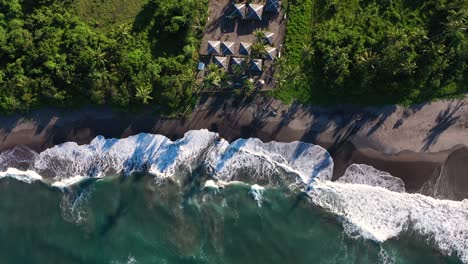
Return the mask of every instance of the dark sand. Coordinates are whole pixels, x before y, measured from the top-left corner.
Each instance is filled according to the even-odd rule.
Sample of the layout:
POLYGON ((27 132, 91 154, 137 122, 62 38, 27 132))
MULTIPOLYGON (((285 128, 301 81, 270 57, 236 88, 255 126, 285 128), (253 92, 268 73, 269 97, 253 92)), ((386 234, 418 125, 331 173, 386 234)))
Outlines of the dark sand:
POLYGON ((299 140, 320 145, 328 149, 335 159, 335 170, 334 177, 338 178, 351 163, 364 163, 403 179, 409 192, 419 191, 434 196, 460 200, 468 197, 468 152, 459 151, 461 145, 468 145, 468 107, 465 100, 442 101, 405 108, 394 106, 375 108, 370 107, 364 108, 341 106, 330 108, 303 106, 295 104, 289 106, 272 99, 260 98, 250 102, 241 102, 221 97, 207 97, 202 100, 193 113, 183 118, 174 119, 159 117, 149 109, 138 113, 124 113, 107 108, 87 107, 77 110, 68 110, 49 108, 35 111, 26 115, 0 116, 0 152, 18 145, 25 145, 37 151, 68 141, 74 141, 81 144, 89 143, 96 135, 119 138, 143 132, 161 134, 174 139, 180 138, 188 130, 205 128, 217 132, 223 137, 231 141, 241 137, 257 137, 265 141, 273 140, 287 142, 299 140), (442 175, 443 183, 435 187, 432 183, 442 175), (458 188, 452 188, 454 184, 458 184, 458 188))

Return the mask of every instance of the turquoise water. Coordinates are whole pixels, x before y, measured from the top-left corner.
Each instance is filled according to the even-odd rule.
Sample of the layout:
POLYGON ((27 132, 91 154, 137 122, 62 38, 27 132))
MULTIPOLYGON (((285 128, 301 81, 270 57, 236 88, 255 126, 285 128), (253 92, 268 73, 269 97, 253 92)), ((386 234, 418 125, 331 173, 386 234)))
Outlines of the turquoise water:
POLYGON ((454 263, 460 263, 457 258, 444 256, 418 238, 408 234, 386 242, 381 245, 360 239, 352 239, 344 235, 339 219, 314 206, 304 197, 286 190, 266 189, 260 207, 252 196, 248 185, 231 185, 217 193, 212 190, 203 190, 196 181, 182 187, 170 182, 156 184, 151 176, 135 175, 130 177, 113 176, 97 181, 89 181, 65 194, 40 182, 29 184, 6 178, 0 181, 0 263, 246 263, 454 263))

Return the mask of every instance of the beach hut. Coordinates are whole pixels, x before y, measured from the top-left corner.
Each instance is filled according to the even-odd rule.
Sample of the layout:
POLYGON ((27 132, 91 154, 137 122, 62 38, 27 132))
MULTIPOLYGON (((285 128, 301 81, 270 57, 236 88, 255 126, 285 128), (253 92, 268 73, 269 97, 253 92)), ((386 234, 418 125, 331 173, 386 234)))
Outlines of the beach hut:
POLYGON ((209 53, 207 54, 218 55, 220 54, 220 41, 208 41, 207 51, 209 53))
POLYGON ((261 73, 262 71, 262 60, 260 59, 254 59, 250 61, 250 66, 249 68, 250 72, 255 73, 261 73))
POLYGON ((214 59, 214 63, 220 67, 226 69, 227 69, 228 64, 227 63, 227 57, 217 56, 215 56, 214 59))
POLYGON ((241 19, 245 18, 246 12, 246 4, 235 4, 233 1, 233 8, 234 10, 230 16, 233 17, 241 18, 241 19))
POLYGON ((274 43, 274 35, 276 35, 272 32, 264 32, 265 35, 264 40, 267 43, 271 45, 274 43))
POLYGON ((245 42, 241 42, 239 46, 239 54, 243 55, 248 56, 250 55, 252 43, 245 42))
POLYGON ((267 0, 264 8, 264 12, 277 14, 278 13, 280 12, 280 8, 281 4, 280 3, 278 0, 267 0))
POLYGON ((261 21, 262 19, 263 10, 264 6, 262 5, 253 4, 249 4, 248 6, 247 15, 247 19, 256 20, 261 21))
POLYGON ((231 66, 242 66, 242 63, 243 65, 245 59, 243 58, 232 57, 231 62, 231 66))
POLYGON ((276 57, 277 52, 276 48, 272 47, 266 47, 267 54, 266 52, 265 57, 265 59, 268 60, 274 60, 276 57))
POLYGON ((235 51, 234 50, 235 46, 235 42, 233 42, 225 41, 221 43, 221 48, 222 54, 227 55, 234 55, 235 51))

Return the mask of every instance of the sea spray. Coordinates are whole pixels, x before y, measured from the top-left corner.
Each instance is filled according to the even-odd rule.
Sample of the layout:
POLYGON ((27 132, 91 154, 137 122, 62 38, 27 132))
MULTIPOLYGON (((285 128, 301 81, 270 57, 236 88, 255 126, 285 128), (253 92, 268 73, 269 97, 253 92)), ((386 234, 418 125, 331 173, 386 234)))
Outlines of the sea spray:
POLYGON ((257 203, 259 207, 261 207, 263 200, 263 194, 265 190, 265 188, 256 184, 255 184, 251 186, 251 189, 249 193, 251 194, 253 198, 257 203))

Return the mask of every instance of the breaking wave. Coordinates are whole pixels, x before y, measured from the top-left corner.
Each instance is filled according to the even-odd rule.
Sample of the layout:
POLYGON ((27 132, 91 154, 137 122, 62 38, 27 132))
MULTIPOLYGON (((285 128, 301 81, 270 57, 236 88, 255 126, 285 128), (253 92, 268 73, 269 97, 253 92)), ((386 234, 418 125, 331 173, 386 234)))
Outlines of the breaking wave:
MULTIPOLYGON (((219 137, 218 133, 213 133, 206 130, 189 131, 179 140, 173 141, 161 135, 141 134, 123 139, 106 139, 101 136, 96 137, 89 145, 78 145, 72 142, 61 144, 37 154, 26 155, 32 158, 22 163, 24 172, 15 171, 9 174, 21 174, 23 178, 29 175, 35 180, 39 174, 41 179, 52 182, 58 187, 64 187, 85 178, 93 177, 97 178, 120 173, 127 175, 141 171, 147 172, 158 178, 172 178, 177 180, 186 176, 197 170, 202 170, 215 180, 230 181, 244 181, 250 183, 256 183, 266 186, 275 186, 286 183, 309 184, 313 181, 319 179, 331 179, 333 168, 332 158, 326 150, 318 146, 301 142, 285 143, 274 142, 264 143, 257 139, 240 139, 230 143, 219 137), (32 171, 38 175, 31 175, 32 171)), ((13 151, 0 155, 0 160, 4 160, 3 167, 8 168, 17 166, 11 157, 13 151)))
POLYGON ((341 217, 345 233, 351 237, 370 239, 377 242, 382 242, 395 237, 402 233, 411 231, 424 238, 430 243, 434 243, 443 253, 449 255, 453 253, 457 254, 464 263, 468 263, 468 227, 466 223, 468 216, 468 200, 460 201, 440 200, 418 194, 413 194, 393 192, 386 189, 359 184, 353 184, 327 181, 315 183, 314 192, 309 192, 312 202, 332 213, 341 217))
MULTIPOLYGON (((240 139, 230 143, 208 130, 188 131, 183 138, 173 141, 161 135, 141 134, 123 139, 108 139, 98 136, 90 144, 80 146, 75 143, 65 143, 46 150, 39 154, 20 148, 0 154, 0 178, 12 177, 25 182, 42 181, 63 190, 85 179, 92 178, 100 178, 121 173, 127 175, 141 171, 151 174, 156 180, 167 179, 182 182, 196 172, 207 176, 203 179, 206 189, 219 188, 234 182, 242 182, 252 185, 250 194, 260 207, 264 188, 282 186, 297 187, 308 195, 310 201, 340 218, 345 232, 351 237, 370 239, 379 243, 395 237, 404 232, 414 232, 425 239, 446 254, 457 254, 464 263, 468 263, 468 227, 465 222, 468 217, 468 200, 460 202, 455 201, 439 200, 418 194, 406 194, 404 184, 400 179, 366 165, 352 164, 337 182, 332 182, 333 161, 329 153, 321 147, 301 142, 284 143, 274 142, 265 143, 257 139, 240 139), (22 159, 16 159, 14 155, 21 155, 22 159)), ((80 219, 86 216, 69 211, 70 217, 80 219)), ((73 210, 81 204, 74 204, 73 210)))

